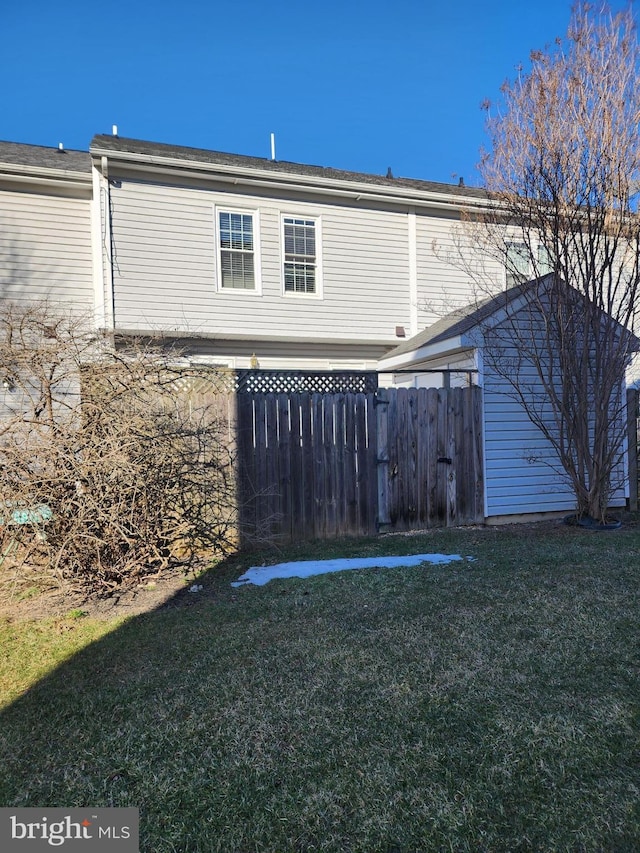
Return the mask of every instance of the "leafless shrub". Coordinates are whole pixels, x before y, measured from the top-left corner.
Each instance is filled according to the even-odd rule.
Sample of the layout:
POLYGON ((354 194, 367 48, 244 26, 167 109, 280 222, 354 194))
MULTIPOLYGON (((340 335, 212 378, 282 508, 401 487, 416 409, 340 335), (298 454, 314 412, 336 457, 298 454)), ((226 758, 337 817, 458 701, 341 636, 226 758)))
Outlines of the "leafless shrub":
POLYGON ((236 525, 235 449, 231 415, 233 406, 229 376, 224 370, 190 367, 177 353, 135 344, 121 352, 74 315, 57 313, 47 305, 39 304, 28 307, 4 306, 0 311, 0 533, 4 566, 42 568, 58 578, 105 592, 136 581, 169 565, 190 565, 200 557, 233 547, 236 525))

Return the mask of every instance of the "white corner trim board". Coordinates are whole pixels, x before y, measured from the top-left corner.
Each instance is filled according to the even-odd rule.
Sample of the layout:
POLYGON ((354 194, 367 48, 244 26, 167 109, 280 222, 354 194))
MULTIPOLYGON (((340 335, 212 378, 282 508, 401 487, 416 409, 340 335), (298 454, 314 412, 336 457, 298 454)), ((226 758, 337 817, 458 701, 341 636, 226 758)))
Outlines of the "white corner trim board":
POLYGON ((460 560, 473 561, 473 557, 463 557, 459 555, 429 554, 418 554, 420 555, 339 559, 282 563, 270 566, 252 567, 230 585, 237 587, 249 584, 261 586, 276 578, 306 578, 311 576, 354 569, 378 568, 414 567, 424 563, 437 564, 446 564, 460 560))

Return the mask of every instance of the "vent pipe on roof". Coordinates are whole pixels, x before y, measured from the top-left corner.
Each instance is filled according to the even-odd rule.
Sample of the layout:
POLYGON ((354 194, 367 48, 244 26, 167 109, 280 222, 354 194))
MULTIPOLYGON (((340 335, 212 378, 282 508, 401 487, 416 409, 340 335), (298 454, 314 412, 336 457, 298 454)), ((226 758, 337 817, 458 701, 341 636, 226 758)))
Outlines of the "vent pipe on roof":
POLYGON ((112 125, 112 135, 114 136, 118 136, 118 128, 116 124, 112 125))
POLYGON ((276 157, 275 150, 275 134, 271 132, 271 161, 275 161, 276 157))
POLYGON ((59 142, 58 145, 58 151, 60 152, 64 152, 64 146, 62 142, 59 142))

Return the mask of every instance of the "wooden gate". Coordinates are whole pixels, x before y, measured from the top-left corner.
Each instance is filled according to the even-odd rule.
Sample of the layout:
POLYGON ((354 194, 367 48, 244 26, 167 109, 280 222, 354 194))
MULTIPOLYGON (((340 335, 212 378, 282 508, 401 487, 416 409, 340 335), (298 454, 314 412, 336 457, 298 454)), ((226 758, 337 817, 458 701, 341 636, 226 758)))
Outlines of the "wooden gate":
POLYGON ((470 387, 453 389, 388 389, 336 392, 239 390, 237 406, 238 447, 240 467, 240 527, 245 543, 270 540, 297 541, 346 535, 370 535, 380 530, 405 530, 475 522, 483 520, 483 493, 479 388, 470 387))
POLYGON ((405 530, 483 522, 484 516, 484 500, 481 417, 481 390, 476 385, 462 388, 436 389, 381 389, 378 393, 378 419, 379 476, 378 515, 380 529, 405 530))

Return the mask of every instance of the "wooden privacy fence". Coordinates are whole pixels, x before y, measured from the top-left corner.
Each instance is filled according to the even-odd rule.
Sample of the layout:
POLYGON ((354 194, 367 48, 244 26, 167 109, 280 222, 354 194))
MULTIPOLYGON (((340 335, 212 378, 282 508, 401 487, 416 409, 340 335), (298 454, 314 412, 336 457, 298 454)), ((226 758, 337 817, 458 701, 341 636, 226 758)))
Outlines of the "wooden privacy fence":
POLYGON ((381 389, 378 394, 378 461, 379 467, 378 522, 381 529, 405 530, 481 522, 484 518, 484 500, 481 413, 481 390, 476 385, 463 388, 435 389, 381 389))
POLYGON ((628 454, 629 500, 629 509, 636 512, 639 507, 639 475, 640 467, 639 463, 640 451, 640 391, 636 388, 629 388, 627 392, 627 430, 628 454))
POLYGON ((304 391, 277 393, 240 390, 237 399, 237 426, 240 496, 240 528, 245 542, 277 538, 287 542, 344 535, 368 535, 380 530, 403 530, 474 522, 483 520, 483 487, 480 414, 480 388, 469 387, 449 389, 393 389, 315 393, 304 391))
POLYGON ((377 489, 374 394, 311 394, 307 393, 261 394, 239 393, 237 406, 241 495, 241 531, 251 539, 281 537, 289 541, 331 537, 356 533, 371 533, 376 531, 377 489))

